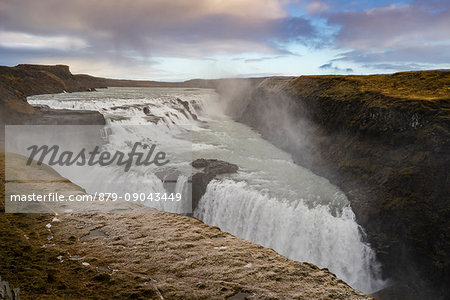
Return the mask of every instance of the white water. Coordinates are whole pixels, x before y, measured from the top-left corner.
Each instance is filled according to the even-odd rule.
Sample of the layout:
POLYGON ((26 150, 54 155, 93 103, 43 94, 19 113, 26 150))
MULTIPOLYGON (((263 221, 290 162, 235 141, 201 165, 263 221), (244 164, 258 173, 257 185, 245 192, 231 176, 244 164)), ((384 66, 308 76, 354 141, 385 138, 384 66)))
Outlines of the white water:
MULTIPOLYGON (((379 278, 378 264, 370 247, 362 241, 361 229, 356 222, 347 198, 337 187, 306 169, 294 164, 290 156, 266 141, 248 127, 222 115, 217 109, 218 97, 212 90, 198 89, 111 88, 93 93, 79 93, 35 96, 28 99, 31 104, 44 104, 54 108, 99 110, 111 124, 145 124, 156 119, 146 115, 142 110, 144 106, 149 107, 152 115, 158 117, 157 125, 151 135, 162 137, 166 147, 179 149, 184 155, 187 150, 186 139, 180 139, 174 124, 189 125, 192 131, 192 158, 216 158, 237 164, 240 168, 238 173, 214 180, 209 185, 194 214, 198 218, 209 224, 217 226, 223 230, 271 248, 291 259, 310 262, 329 269, 352 286, 368 293, 378 290, 384 284, 379 278), (189 102, 189 110, 199 116, 201 122, 195 120, 191 115, 182 113, 183 107, 175 98, 189 102)), ((102 169, 86 175, 93 181, 79 183, 90 192, 97 190, 122 191, 120 183, 124 174, 119 170, 107 170, 102 169), (105 176, 112 179, 104 181, 105 176)), ((126 174, 128 181, 134 175, 132 189, 160 190, 163 182, 150 172, 136 172, 126 174)), ((147 134, 136 129, 126 132, 115 132, 112 144, 125 146, 130 134, 143 137, 147 134)), ((183 189, 188 177, 184 175, 179 177, 175 190, 183 189)), ((186 162, 181 159, 174 165, 180 168, 186 167, 186 162)), ((164 207, 160 205, 158 209, 176 211, 174 207, 164 207)), ((73 181, 78 180, 70 175, 63 174, 73 181)))

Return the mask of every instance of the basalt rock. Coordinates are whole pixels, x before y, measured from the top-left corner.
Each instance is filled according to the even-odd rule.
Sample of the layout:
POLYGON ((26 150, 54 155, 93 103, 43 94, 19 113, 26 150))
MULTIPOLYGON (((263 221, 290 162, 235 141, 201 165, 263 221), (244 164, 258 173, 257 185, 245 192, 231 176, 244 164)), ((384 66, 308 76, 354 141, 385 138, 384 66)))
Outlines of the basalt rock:
POLYGON ((20 290, 19 288, 11 289, 9 283, 6 281, 2 281, 1 275, 0 277, 0 300, 20 300, 20 290))
POLYGON ((192 166, 197 169, 204 169, 200 172, 196 173, 192 176, 192 210, 194 211, 197 206, 199 201, 206 191, 207 186, 211 180, 213 180, 218 175, 225 174, 229 174, 236 173, 238 169, 239 169, 237 165, 233 164, 223 161, 215 159, 198 159, 192 162, 192 166))
POLYGON ((198 120, 198 116, 194 113, 190 109, 188 101, 184 101, 178 98, 175 99, 184 107, 184 110, 182 112, 187 116, 186 114, 189 113, 194 120, 198 120))

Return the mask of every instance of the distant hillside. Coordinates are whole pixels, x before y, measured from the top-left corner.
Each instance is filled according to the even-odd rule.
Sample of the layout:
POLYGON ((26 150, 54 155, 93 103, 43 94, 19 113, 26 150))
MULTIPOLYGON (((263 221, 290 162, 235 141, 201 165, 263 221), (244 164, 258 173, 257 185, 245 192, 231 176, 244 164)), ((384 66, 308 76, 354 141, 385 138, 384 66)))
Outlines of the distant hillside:
POLYGON ((209 80, 195 79, 182 82, 169 82, 126 80, 111 79, 96 77, 80 74, 75 75, 71 73, 68 66, 64 65, 56 65, 52 66, 44 65, 30 65, 22 64, 15 67, 0 66, 0 124, 20 122, 36 113, 36 110, 26 102, 26 97, 31 95, 70 92, 91 91, 97 88, 114 87, 174 87, 197 88, 229 89, 235 81, 244 82, 250 82, 253 86, 259 83, 265 78, 241 79, 225 79, 209 80))
POLYGON ((37 112, 26 101, 26 97, 32 95, 39 94, 81 91, 85 91, 91 89, 105 86, 105 80, 85 75, 72 75, 69 70, 69 66, 60 65, 52 66, 30 65, 19 65, 15 67, 8 67, 0 66, 0 124, 11 122, 20 122, 21 119, 29 117, 37 112))

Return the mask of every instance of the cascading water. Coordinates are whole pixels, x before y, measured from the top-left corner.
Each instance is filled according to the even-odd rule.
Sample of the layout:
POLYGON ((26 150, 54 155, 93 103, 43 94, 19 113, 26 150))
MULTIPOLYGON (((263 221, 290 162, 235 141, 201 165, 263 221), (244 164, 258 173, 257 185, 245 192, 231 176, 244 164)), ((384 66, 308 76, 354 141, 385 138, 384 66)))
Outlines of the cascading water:
POLYGON ((181 202, 171 201, 150 200, 150 195, 163 192, 186 195, 189 191, 187 178, 191 176, 192 145, 191 131, 198 127, 196 110, 202 109, 196 99, 196 95, 187 91, 182 94, 186 100, 180 99, 177 93, 166 89, 154 90, 146 89, 144 94, 141 89, 128 88, 123 90, 117 89, 102 90, 95 93, 79 93, 35 96, 28 99, 31 105, 46 105, 52 108, 79 110, 97 110, 103 114, 108 124, 107 142, 102 146, 102 150, 112 153, 116 151, 129 152, 135 141, 147 145, 158 144, 158 150, 170 154, 170 164, 162 167, 146 166, 133 166, 129 171, 124 172, 123 167, 113 166, 102 166, 86 168, 79 168, 75 165, 68 168, 54 167, 58 172, 83 188, 89 193, 116 193, 124 200, 126 194, 146 195, 145 199, 138 201, 144 204, 165 211, 183 213, 191 211, 190 200, 185 196, 181 202))
MULTIPOLYGON (((34 105, 47 105, 53 108, 99 110, 111 124, 157 124, 149 136, 160 137, 169 149, 179 149, 182 154, 192 150, 192 158, 212 158, 224 160, 238 165, 240 169, 237 174, 214 180, 208 185, 206 193, 200 201, 193 215, 207 223, 218 227, 233 234, 272 248, 291 259, 310 262, 329 269, 355 288, 369 293, 381 288, 384 282, 379 279, 379 267, 372 249, 363 241, 362 230, 358 225, 345 195, 327 180, 293 163, 290 156, 266 141, 258 134, 246 126, 214 112, 218 97, 212 90, 201 89, 111 88, 97 92, 32 96, 28 101, 34 105), (181 133, 172 125, 189 125, 192 130, 192 144, 179 137, 181 133)), ((95 169, 92 174, 83 174, 93 180, 79 184, 91 192, 99 189, 112 191, 124 189, 120 183, 125 175, 119 170, 95 169)), ((125 174, 137 185, 130 187, 149 191, 163 188, 163 181, 152 173, 144 171, 125 174)), ((129 131, 113 132, 108 141, 113 148, 125 148, 131 135, 144 140, 149 132, 141 132, 138 127, 129 131)), ((185 189, 189 176, 179 174, 174 190, 180 191, 185 189)), ((181 159, 173 165, 177 168, 184 168, 190 163, 181 159)), ((159 204, 157 208, 162 210, 177 211, 176 207, 169 207, 159 204)), ((76 175, 62 174, 76 182, 76 175)))
POLYGON ((347 283, 354 287, 367 292, 371 292, 379 289, 382 282, 378 280, 374 274, 378 273, 376 260, 373 252, 368 245, 361 242, 360 229, 356 223, 352 210, 347 205, 337 217, 332 215, 328 206, 321 205, 311 208, 302 201, 294 203, 277 199, 256 191, 243 182, 236 183, 230 180, 215 180, 209 184, 206 193, 200 202, 195 216, 206 223, 215 225, 223 230, 273 249, 289 258, 300 261, 312 262, 321 267, 326 267, 334 272, 340 278, 345 279, 347 283))

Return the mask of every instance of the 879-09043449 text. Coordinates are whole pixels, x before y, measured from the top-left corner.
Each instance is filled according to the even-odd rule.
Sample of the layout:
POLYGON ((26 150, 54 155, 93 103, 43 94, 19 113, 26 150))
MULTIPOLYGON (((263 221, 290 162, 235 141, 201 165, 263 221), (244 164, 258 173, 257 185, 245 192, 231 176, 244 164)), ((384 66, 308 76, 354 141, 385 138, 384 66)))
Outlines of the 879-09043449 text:
POLYGON ((114 193, 99 193, 97 192, 93 194, 87 194, 65 195, 57 193, 39 194, 34 193, 30 194, 14 194, 10 195, 10 202, 15 202, 89 202, 97 201, 101 202, 114 201, 122 200, 130 202, 144 202, 148 201, 153 202, 178 202, 182 200, 182 193, 126 193, 122 194, 114 193))

